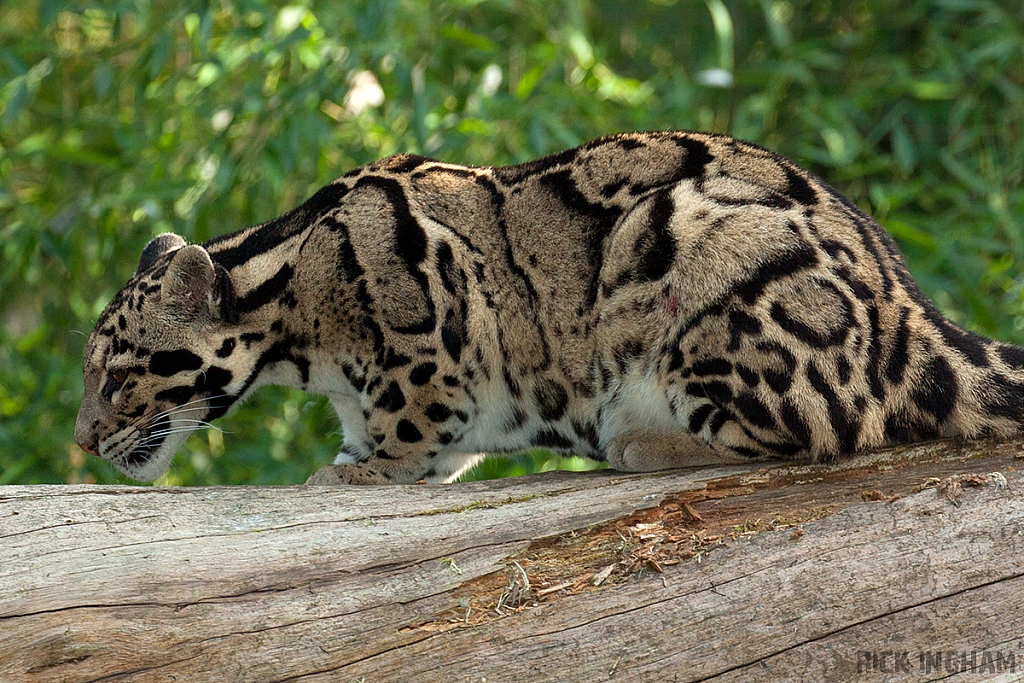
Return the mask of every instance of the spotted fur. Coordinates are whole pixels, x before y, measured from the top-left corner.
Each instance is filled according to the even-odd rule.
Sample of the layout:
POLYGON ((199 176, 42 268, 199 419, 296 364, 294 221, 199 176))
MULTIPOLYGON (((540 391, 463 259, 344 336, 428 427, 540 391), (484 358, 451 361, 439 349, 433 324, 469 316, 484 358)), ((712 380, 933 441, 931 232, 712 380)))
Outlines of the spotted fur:
POLYGON ((336 461, 313 476, 311 482, 379 483, 449 480, 487 452, 510 452, 539 446, 607 461, 617 469, 634 471, 769 458, 822 459, 886 445, 943 436, 1015 433, 1024 418, 1024 349, 985 339, 952 325, 921 295, 892 239, 852 203, 794 164, 760 148, 724 136, 684 133, 614 135, 553 156, 509 168, 471 168, 401 154, 352 171, 283 217, 194 246, 168 233, 145 248, 136 274, 101 316, 85 350, 85 395, 76 430, 78 442, 138 480, 160 476, 189 431, 221 415, 263 383, 285 384, 329 396, 342 422, 345 443, 336 461))

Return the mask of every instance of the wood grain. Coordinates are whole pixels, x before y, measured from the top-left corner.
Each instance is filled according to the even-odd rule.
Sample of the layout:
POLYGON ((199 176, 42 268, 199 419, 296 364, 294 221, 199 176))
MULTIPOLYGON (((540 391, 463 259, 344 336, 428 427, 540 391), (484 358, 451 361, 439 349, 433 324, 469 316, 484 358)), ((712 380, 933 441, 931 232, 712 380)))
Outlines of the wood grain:
POLYGON ((976 679, 1024 680, 1024 480, 1017 442, 961 445, 940 443, 878 454, 830 467, 724 468, 645 475, 556 473, 509 480, 444 486, 174 489, 86 486, 0 487, 0 681, 557 681, 940 680, 948 670, 925 672, 924 663, 959 666, 974 654, 976 679), (596 573, 608 566, 608 579, 594 587, 596 573), (937 487, 952 474, 963 484, 937 487))

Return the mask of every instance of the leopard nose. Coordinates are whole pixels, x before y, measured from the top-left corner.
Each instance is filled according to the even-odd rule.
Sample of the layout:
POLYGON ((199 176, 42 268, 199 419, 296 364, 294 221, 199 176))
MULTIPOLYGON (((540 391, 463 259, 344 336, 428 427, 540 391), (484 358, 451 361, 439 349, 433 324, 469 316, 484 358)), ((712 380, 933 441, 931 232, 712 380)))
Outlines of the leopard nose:
POLYGON ((78 444, 83 450, 92 455, 98 456, 98 447, 95 439, 90 439, 86 440, 79 440, 78 444))
POLYGON ((99 439, 96 427, 99 421, 93 421, 83 401, 83 406, 79 411, 76 421, 74 431, 74 438, 78 445, 85 451, 93 455, 98 455, 98 443, 99 439))

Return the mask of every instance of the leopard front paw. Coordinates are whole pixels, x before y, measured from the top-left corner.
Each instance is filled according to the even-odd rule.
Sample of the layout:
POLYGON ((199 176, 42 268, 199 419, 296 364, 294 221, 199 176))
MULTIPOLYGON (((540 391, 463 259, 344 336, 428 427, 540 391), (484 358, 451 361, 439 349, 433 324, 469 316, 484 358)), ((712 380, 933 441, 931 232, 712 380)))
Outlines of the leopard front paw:
POLYGON ((363 485, 386 484, 391 482, 380 473, 361 464, 330 464, 322 467, 306 480, 305 485, 325 485, 329 486, 344 485, 363 485))

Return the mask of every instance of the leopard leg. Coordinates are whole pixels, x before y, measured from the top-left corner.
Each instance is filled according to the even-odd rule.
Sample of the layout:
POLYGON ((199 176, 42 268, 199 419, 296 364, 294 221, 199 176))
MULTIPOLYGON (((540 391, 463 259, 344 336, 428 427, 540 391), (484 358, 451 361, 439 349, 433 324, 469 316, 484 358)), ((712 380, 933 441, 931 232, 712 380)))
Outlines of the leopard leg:
POLYGON ((338 399, 332 402, 342 422, 345 444, 333 464, 323 467, 307 480, 306 484, 410 484, 424 479, 429 482, 449 482, 484 457, 460 452, 457 445, 470 419, 470 407, 462 405, 453 390, 430 383, 424 386, 393 381, 376 383, 381 386, 374 394, 361 397, 359 401, 338 399))

